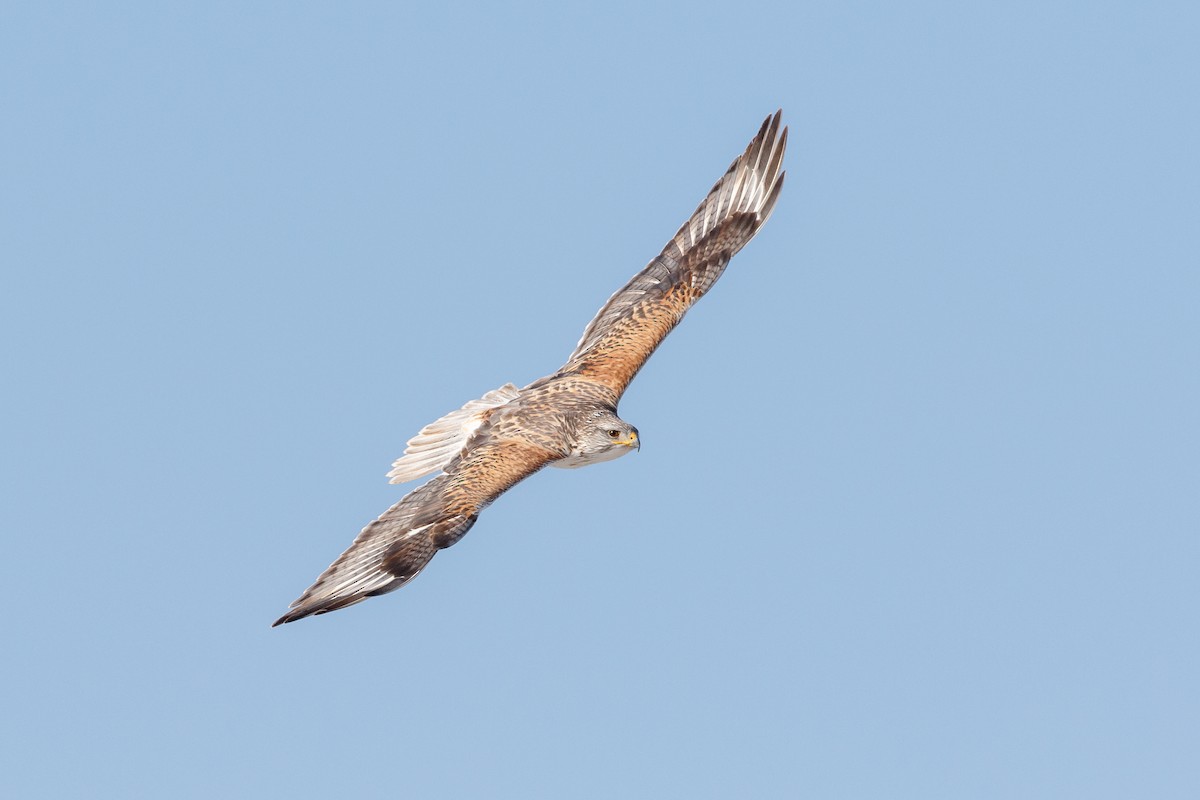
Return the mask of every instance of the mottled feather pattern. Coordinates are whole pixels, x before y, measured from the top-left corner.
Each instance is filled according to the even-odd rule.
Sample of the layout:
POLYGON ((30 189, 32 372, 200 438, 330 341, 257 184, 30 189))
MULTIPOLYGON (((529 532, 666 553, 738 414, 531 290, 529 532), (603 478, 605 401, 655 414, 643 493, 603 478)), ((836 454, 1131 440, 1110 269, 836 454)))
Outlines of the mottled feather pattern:
POLYGON ((587 328, 567 363, 559 371, 518 390, 510 383, 428 424, 409 441, 405 452, 388 474, 394 484, 439 472, 365 527, 350 546, 274 624, 287 623, 310 615, 327 613, 397 589, 420 573, 438 551, 454 545, 472 528, 482 510, 510 487, 549 464, 573 466, 611 458, 636 438, 636 429, 616 417, 617 401, 640 368, 691 307, 717 281, 732 257, 755 235, 772 212, 783 183, 782 162, 788 136, 778 112, 764 122, 757 135, 656 258, 609 299, 587 328), (624 442, 614 441, 619 433, 612 425, 632 433, 624 442))
POLYGON ((565 453, 551 450, 518 438, 503 438, 489 433, 488 441, 474 444, 453 467, 444 494, 445 509, 451 514, 468 515, 476 513, 513 485, 565 453))
POLYGON ((733 163, 689 219, 680 228, 656 259, 613 295, 588 326, 560 374, 570 374, 600 382, 620 396, 655 349, 692 306, 718 279, 731 258, 754 236, 773 211, 786 175, 781 168, 787 140, 787 128, 780 128, 781 112, 765 119, 756 137, 733 163))
POLYGON ((494 439, 477 444, 468 458, 458 460, 447 473, 438 476, 414 490, 361 531, 352 544, 283 615, 274 625, 346 607, 369 597, 393 591, 417 575, 439 550, 457 543, 474 522, 480 511, 511 486, 539 469, 560 454, 515 439, 494 439))

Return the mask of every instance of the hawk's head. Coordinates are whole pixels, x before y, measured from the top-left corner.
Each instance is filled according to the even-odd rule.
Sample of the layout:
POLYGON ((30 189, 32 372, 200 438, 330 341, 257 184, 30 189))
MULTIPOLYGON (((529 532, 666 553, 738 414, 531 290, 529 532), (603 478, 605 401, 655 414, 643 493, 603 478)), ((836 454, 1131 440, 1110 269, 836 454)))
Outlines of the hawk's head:
POLYGON ((589 413, 583 417, 577 431, 571 454, 564 459, 554 463, 554 466, 572 468, 617 458, 635 449, 641 449, 637 428, 620 419, 612 409, 601 409, 589 413))

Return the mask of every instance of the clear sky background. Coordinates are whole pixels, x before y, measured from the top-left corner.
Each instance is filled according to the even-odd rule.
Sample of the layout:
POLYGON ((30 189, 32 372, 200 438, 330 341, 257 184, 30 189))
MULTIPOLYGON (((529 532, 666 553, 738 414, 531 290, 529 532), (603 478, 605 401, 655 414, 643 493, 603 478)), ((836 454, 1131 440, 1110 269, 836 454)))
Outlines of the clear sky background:
POLYGON ((1200 13, 1192 3, 511 4, 45 3, 0 13, 0 238, 2 253, 4 623, 0 795, 17 798, 440 797, 1194 798, 1200 796, 1200 102, 1200 13), (267 627, 368 522, 403 494, 383 477, 407 438, 436 417, 510 380, 521 386, 557 368, 601 302, 650 259, 777 106, 791 127, 787 185, 774 217, 651 361, 620 406, 645 439, 640 454, 580 471, 546 470, 502 498, 465 538, 401 592, 275 630, 267 627))

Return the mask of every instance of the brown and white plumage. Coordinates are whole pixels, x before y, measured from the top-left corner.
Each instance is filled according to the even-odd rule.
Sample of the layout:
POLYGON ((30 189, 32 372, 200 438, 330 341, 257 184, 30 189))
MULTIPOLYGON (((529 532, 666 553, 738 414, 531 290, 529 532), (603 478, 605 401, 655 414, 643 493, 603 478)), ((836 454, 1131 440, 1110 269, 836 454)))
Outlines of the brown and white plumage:
POLYGON ((362 530, 351 545, 274 625, 332 611, 399 588, 421 571, 438 551, 454 544, 470 529, 483 509, 507 489, 545 466, 576 467, 618 457, 639 446, 638 430, 616 416, 616 405, 629 383, 664 338, 722 274, 730 259, 754 236, 772 212, 783 184, 782 162, 788 136, 779 111, 765 121, 755 137, 657 257, 607 301, 585 331, 561 370, 518 390, 509 383, 427 425, 413 438, 388 475, 395 484, 439 472, 362 530))
POLYGON ((767 119, 742 156, 735 160, 689 219, 650 264, 613 295, 589 325, 562 371, 594 379, 610 387, 619 397, 654 350, 694 304, 720 276, 731 258, 751 239, 773 211, 783 184, 782 160, 786 146, 787 129, 779 130, 781 112, 767 119))
POLYGON ((487 419, 490 410, 506 404, 519 396, 519 390, 511 383, 485 394, 482 398, 470 401, 461 408, 446 415, 426 426, 408 442, 404 455, 393 463, 393 468, 388 474, 391 483, 396 484, 420 478, 440 469, 458 455, 472 435, 487 419))

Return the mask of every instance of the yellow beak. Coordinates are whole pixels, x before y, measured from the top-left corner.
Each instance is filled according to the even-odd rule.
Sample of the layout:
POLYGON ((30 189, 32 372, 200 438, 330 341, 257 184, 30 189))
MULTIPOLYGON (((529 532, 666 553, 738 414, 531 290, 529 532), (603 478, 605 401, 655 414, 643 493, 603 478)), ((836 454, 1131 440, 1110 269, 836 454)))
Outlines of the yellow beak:
POLYGON ((640 448, 640 442, 636 432, 631 432, 627 438, 619 439, 615 440, 615 444, 623 445, 627 446, 640 448))

